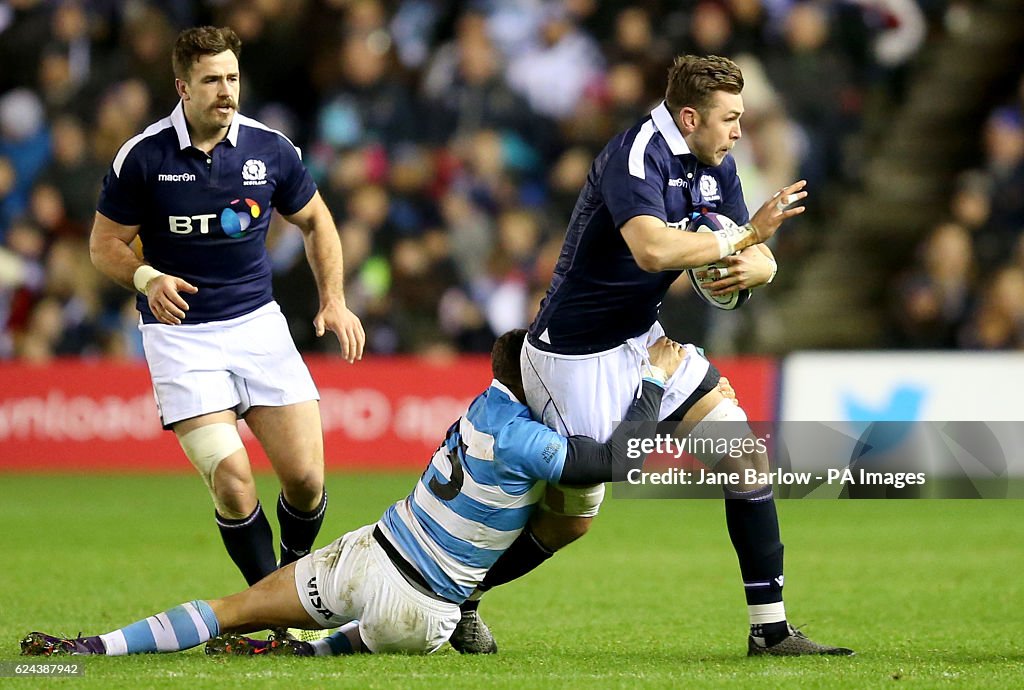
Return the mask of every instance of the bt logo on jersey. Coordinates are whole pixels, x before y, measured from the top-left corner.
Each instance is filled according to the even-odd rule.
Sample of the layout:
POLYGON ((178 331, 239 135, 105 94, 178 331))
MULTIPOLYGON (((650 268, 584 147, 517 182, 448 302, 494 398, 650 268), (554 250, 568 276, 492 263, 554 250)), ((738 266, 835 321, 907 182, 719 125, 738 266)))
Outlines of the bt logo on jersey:
POLYGON ((193 232, 194 228, 193 223, 198 220, 200 234, 209 234, 209 220, 216 218, 216 214, 201 214, 192 216, 168 216, 170 233, 179 234, 189 234, 193 232))
POLYGON ((260 216, 261 211, 257 202, 246 197, 244 200, 236 199, 231 202, 228 208, 222 210, 220 218, 221 227, 229 237, 240 237, 250 225, 252 221, 260 216), (240 209, 237 213, 232 207, 240 209))
MULTIPOLYGON (((252 221, 260 217, 261 211, 259 204, 255 200, 248 198, 232 200, 228 207, 223 209, 220 214, 220 226, 224 234, 234 238, 241 237, 250 226, 252 221)), ((197 224, 199 234, 207 234, 211 233, 210 220, 218 218, 217 214, 200 214, 191 216, 168 216, 170 233, 186 235, 196 231, 197 224)))

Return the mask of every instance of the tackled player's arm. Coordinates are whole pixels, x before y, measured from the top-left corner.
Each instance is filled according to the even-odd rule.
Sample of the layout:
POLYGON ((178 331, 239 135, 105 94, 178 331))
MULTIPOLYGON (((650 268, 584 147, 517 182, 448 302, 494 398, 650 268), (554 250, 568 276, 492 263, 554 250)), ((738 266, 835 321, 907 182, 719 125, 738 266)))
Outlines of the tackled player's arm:
POLYGON ((648 348, 649 362, 641 382, 640 395, 633 402, 609 439, 603 443, 581 436, 569 437, 566 457, 558 483, 585 485, 608 481, 626 480, 629 470, 642 468, 646 454, 637 449, 638 441, 651 438, 656 430, 665 384, 687 357, 682 345, 663 336, 648 348))
POLYGON ((635 452, 635 445, 640 439, 653 438, 664 391, 664 382, 646 377, 642 382, 641 396, 635 399, 623 419, 618 425, 608 441, 602 443, 585 436, 569 436, 566 459, 558 483, 570 485, 590 485, 603 482, 624 480, 630 470, 641 468, 646 457, 646 453, 635 452))
POLYGON ((320 308, 314 320, 315 333, 321 337, 328 329, 336 334, 342 349, 343 357, 351 363, 362 357, 365 340, 365 335, 359 318, 347 308, 344 293, 344 270, 342 250, 339 235, 330 212, 319 193, 315 193, 303 208, 285 218, 299 228, 303 234, 306 255, 318 288, 320 308))

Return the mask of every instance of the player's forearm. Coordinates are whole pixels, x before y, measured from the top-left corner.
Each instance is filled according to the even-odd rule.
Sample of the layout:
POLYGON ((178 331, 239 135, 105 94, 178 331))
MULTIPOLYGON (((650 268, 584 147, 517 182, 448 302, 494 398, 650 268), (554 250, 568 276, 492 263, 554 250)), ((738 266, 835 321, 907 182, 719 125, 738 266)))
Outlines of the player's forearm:
POLYGON ((135 290, 133 279, 136 271, 143 263, 129 245, 120 238, 93 233, 89 243, 90 257, 94 266, 102 273, 124 287, 135 290))
POLYGON ((682 232, 665 226, 665 236, 652 241, 633 251, 637 263, 644 271, 655 272, 671 270, 683 270, 705 265, 716 261, 721 257, 717 240, 708 233, 697 234, 693 233, 682 234, 682 232))
POLYGON ((622 226, 621 233, 639 267, 647 272, 657 272, 671 270, 682 270, 704 266, 760 242, 758 234, 749 223, 741 227, 711 232, 689 232, 666 225, 664 221, 653 216, 636 216, 622 226))
POLYGON ((577 436, 569 437, 568 450, 559 483, 584 485, 625 479, 629 470, 641 468, 647 455, 630 449, 641 439, 652 436, 655 430, 664 390, 662 386, 650 380, 643 380, 641 396, 634 401, 608 441, 601 443, 587 437, 577 436))
POLYGON ((313 273, 318 290, 321 306, 333 302, 345 306, 343 277, 344 273, 342 249, 337 231, 329 213, 318 214, 304 234, 306 256, 313 273))
POLYGON ((659 271, 672 270, 682 270, 699 267, 716 261, 751 247, 760 246, 757 231, 748 223, 737 228, 704 233, 689 233, 673 236, 667 235, 667 245, 662 252, 659 271))

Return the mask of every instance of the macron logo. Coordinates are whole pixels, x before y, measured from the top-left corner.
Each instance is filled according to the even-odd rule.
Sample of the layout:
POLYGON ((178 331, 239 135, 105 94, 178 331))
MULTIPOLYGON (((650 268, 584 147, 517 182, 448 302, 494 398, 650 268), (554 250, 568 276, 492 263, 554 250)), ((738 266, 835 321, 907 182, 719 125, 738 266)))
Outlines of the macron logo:
POLYGON ((684 184, 684 180, 681 178, 668 179, 668 187, 682 187, 684 184))
POLYGON ((194 182, 196 179, 196 175, 192 173, 183 173, 179 174, 158 174, 157 179, 160 182, 194 182))

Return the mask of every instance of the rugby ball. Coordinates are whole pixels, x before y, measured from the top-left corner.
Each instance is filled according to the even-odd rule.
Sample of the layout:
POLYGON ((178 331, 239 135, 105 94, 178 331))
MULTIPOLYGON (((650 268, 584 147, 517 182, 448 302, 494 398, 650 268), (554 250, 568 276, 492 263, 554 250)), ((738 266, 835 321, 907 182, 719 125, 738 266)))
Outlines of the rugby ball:
MULTIPOLYGON (((699 297, 705 302, 716 308, 724 310, 735 310, 744 304, 751 296, 751 289, 740 290, 726 295, 712 295, 710 291, 703 287, 703 283, 714 282, 710 280, 701 280, 696 276, 703 275, 710 269, 726 267, 724 263, 716 262, 706 265, 686 270, 692 286, 699 297)), ((711 232, 719 230, 737 229, 737 224, 725 215, 710 212, 695 216, 686 227, 686 231, 697 232, 711 232)))

